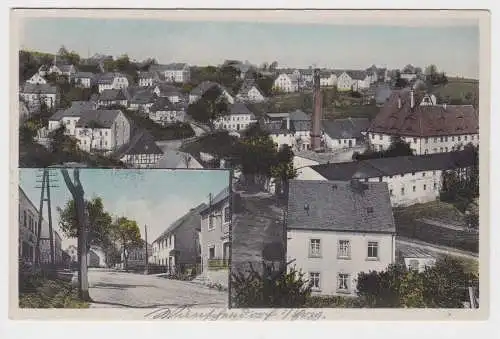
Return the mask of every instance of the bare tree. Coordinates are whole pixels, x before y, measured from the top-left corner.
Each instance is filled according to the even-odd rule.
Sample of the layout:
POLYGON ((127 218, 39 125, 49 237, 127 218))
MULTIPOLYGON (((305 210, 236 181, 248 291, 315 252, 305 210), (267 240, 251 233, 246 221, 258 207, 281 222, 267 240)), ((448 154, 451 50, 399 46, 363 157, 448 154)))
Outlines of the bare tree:
POLYGON ((190 154, 188 153, 182 153, 181 156, 182 159, 184 164, 185 164, 186 168, 189 168, 189 166, 191 162, 192 159, 190 154))
POLYGON ((67 187, 70 192, 71 193, 75 203, 78 226, 77 237, 78 235, 78 247, 77 247, 79 262, 78 280, 79 284, 79 293, 82 300, 90 301, 88 278, 87 255, 87 231, 88 233, 86 208, 84 197, 84 190, 80 180, 80 172, 78 167, 73 170, 73 182, 71 179, 67 169, 63 168, 61 172, 67 187))

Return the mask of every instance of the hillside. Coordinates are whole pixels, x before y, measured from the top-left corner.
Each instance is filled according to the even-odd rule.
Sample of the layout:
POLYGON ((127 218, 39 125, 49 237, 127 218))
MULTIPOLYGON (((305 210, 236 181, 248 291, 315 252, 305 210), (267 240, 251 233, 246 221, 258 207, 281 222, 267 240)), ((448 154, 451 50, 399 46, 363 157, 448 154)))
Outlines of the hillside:
POLYGON ((476 105, 478 100, 477 99, 479 96, 479 81, 474 79, 456 78, 448 78, 448 83, 445 85, 440 85, 435 87, 430 90, 438 98, 438 102, 447 102, 450 104, 467 104, 476 105))

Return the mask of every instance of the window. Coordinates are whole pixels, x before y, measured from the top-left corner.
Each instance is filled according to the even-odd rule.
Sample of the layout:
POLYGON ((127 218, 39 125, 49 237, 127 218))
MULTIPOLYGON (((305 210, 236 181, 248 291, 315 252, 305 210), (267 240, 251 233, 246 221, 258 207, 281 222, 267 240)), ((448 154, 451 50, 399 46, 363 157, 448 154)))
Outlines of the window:
POLYGON ((312 289, 320 290, 320 273, 316 272, 310 272, 309 275, 309 284, 312 289))
POLYGON ((437 138, 435 136, 434 138, 434 142, 437 142, 437 138))
POLYGON ((369 241, 368 244, 368 253, 367 257, 370 259, 378 259, 378 242, 373 241, 369 241))
POLYGON ((422 177, 425 177, 426 175, 426 173, 424 172, 422 172, 422 177))
POLYGON ((441 146, 440 148, 440 152, 442 153, 443 152, 443 148, 441 146))
POLYGON ((350 244, 349 240, 339 240, 338 255, 339 258, 350 258, 350 244))
POLYGON ((417 143, 417 138, 413 138, 413 143, 417 143))
POLYGON ((337 286, 339 291, 348 291, 349 289, 349 275, 344 273, 340 273, 339 275, 338 273, 338 284, 337 286))
POLYGON ((416 186, 413 186, 412 190, 413 188, 413 192, 416 192, 416 186))
POLYGON ((448 136, 445 137, 445 142, 448 142, 448 136))
POLYGON ((458 141, 461 141, 461 136, 459 136, 457 137, 458 141))
POLYGON ((379 177, 379 182, 382 182, 383 180, 383 178, 381 177, 379 177))
POLYGON ((440 137, 440 142, 443 142, 443 137, 440 137))
POLYGON ((211 213, 210 214, 208 218, 209 222, 208 226, 208 230, 213 230, 215 227, 213 221, 213 217, 211 213))
POLYGON ((409 261, 409 269, 412 270, 417 270, 418 272, 419 268, 419 264, 418 260, 413 259, 409 261))
POLYGON ((433 148, 433 153, 437 153, 437 148, 433 148))
POLYGON ((215 246, 210 246, 209 249, 209 259, 214 259, 215 257, 215 246))
POLYGON ((372 134, 372 139, 375 139, 375 134, 372 134))
POLYGON ((403 178, 404 177, 404 173, 400 175, 402 176, 401 177, 403 178))
POLYGON ((455 137, 453 135, 451 140, 454 141, 455 141, 455 137))
POLYGON ((426 188, 426 184, 423 185, 423 189, 425 192, 426 188))
POLYGON ((468 140, 468 136, 466 134, 464 137, 465 142, 466 141, 468 140))
POLYGON ((227 223, 231 221, 231 214, 230 207, 226 207, 224 210, 224 222, 227 223))
POLYGON ((434 183, 433 185, 433 189, 436 190, 437 188, 437 183, 434 183))
POLYGON ((474 135, 472 135, 471 138, 471 140, 474 140, 474 135))
POLYGON ((436 175, 436 171, 435 171, 432 172, 434 177, 436 175))
POLYGON ((374 210, 373 207, 367 207, 367 213, 371 214, 371 212, 372 214, 374 210))
POLYGON ((26 211, 23 211, 23 224, 26 229, 27 226, 27 215, 26 211))
POLYGON ((425 142, 427 145, 428 141, 428 137, 425 138, 425 142))
POLYGON ((391 179, 394 177, 392 175, 388 177, 391 179))
POLYGON ((381 133, 379 136, 379 140, 383 140, 383 136, 381 133))
POLYGON ((412 172, 412 176, 415 176, 415 172, 412 172))
POLYGON ((393 196, 393 189, 390 189, 390 196, 393 196))
POLYGON ((310 247, 309 256, 312 257, 321 257, 321 252, 320 239, 311 239, 310 242, 310 247))
POLYGON ((401 189, 401 195, 404 195, 405 191, 403 186, 401 189))
POLYGON ((448 152, 448 147, 445 147, 445 152, 448 152))

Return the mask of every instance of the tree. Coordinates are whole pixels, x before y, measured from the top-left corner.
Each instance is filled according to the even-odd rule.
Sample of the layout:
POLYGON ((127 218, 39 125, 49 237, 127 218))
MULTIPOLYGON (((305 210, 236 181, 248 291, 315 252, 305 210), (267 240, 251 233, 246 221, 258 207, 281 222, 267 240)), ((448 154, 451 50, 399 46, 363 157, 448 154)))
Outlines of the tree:
POLYGON ((120 242, 124 263, 124 269, 127 270, 128 266, 128 258, 130 251, 135 247, 142 245, 140 230, 136 221, 127 219, 126 217, 119 217, 113 225, 113 230, 115 239, 120 242))
POLYGON ((215 129, 214 128, 214 121, 220 117, 228 114, 228 104, 226 99, 222 93, 222 91, 219 86, 213 86, 196 102, 188 106, 187 113, 195 120, 199 122, 208 124, 211 130, 215 129))
POLYGON ((268 68, 270 71, 274 71, 276 70, 278 66, 278 62, 277 61, 273 61, 269 66, 268 68))
POLYGON ((78 233, 78 244, 77 248, 79 261, 78 279, 79 283, 79 295, 82 300, 90 300, 88 280, 87 253, 87 238, 88 222, 84 197, 84 190, 80 178, 80 171, 78 167, 73 170, 73 181, 71 180, 68 169, 62 168, 61 172, 67 187, 71 194, 75 203, 76 218, 78 233))
POLYGON ((355 152, 353 155, 353 160, 364 160, 376 158, 394 157, 407 156, 413 155, 413 151, 410 146, 410 144, 405 142, 400 136, 395 136, 391 138, 391 143, 386 151, 374 151, 373 149, 369 149, 363 153, 359 153, 355 152))
POLYGON ((408 85, 408 81, 405 79, 401 77, 401 72, 398 70, 397 69, 394 78, 394 87, 398 89, 406 88, 408 85))
POLYGON ((271 176, 275 179, 276 187, 276 191, 278 195, 287 195, 288 191, 288 185, 289 181, 297 176, 297 172, 293 164, 293 160, 294 154, 290 146, 285 144, 278 150, 276 158, 276 163, 272 166, 271 171, 271 176))

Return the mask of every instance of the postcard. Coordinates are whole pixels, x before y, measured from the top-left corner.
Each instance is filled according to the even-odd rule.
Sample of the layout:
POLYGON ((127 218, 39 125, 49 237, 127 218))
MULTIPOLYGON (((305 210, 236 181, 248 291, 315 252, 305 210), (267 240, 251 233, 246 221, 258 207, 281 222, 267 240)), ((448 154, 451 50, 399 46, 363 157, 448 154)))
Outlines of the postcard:
POLYGON ((478 320, 487 317, 489 306, 489 154, 478 150, 489 143, 489 14, 484 11, 416 11, 126 10, 16 9, 11 11, 12 41, 12 138, 11 265, 11 315, 17 319, 83 318, 181 320, 281 320, 388 319, 478 320))

